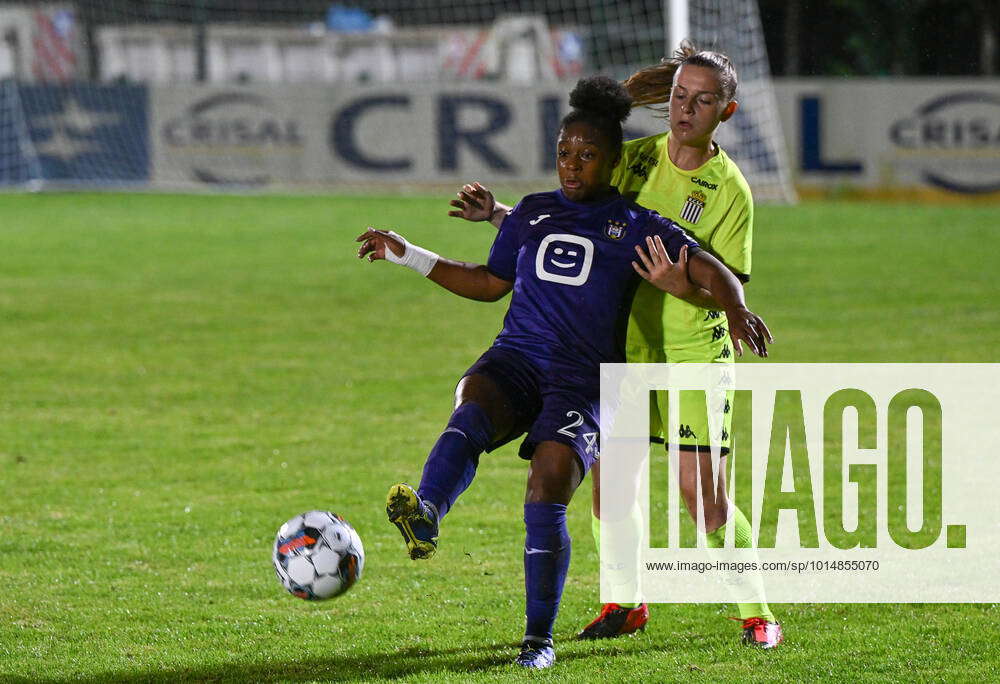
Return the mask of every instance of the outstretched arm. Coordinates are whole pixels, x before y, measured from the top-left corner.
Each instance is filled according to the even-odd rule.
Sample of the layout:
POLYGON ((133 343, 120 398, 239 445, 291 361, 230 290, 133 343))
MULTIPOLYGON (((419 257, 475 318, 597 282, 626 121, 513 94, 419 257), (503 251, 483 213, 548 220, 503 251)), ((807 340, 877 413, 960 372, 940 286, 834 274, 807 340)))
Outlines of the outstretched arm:
POLYGON ((724 309, 727 315, 729 331, 737 355, 742 356, 741 340, 746 341, 751 350, 759 356, 767 357, 767 343, 773 343, 774 339, 763 319, 746 307, 743 288, 734 274, 717 259, 706 251, 697 252, 689 263, 689 272, 691 280, 697 285, 711 292, 724 309))
POLYGON ((470 299, 490 302, 499 300, 512 289, 513 283, 495 276, 489 272, 485 265, 460 262, 444 258, 409 243, 401 236, 390 231, 369 228, 355 240, 362 243, 358 251, 358 258, 367 258, 369 262, 386 260, 410 267, 451 292, 470 299))
MULTIPOLYGON (((762 319, 746 307, 742 286, 736 276, 717 259, 705 251, 699 251, 686 262, 690 287, 702 288, 708 291, 726 313, 729 324, 729 333, 738 356, 742 356, 742 341, 746 342, 752 351, 760 356, 767 356, 766 343, 773 343, 773 337, 762 319)), ((649 255, 637 247, 642 266, 632 262, 638 274, 658 288, 673 294, 684 291, 686 286, 679 279, 676 265, 670 260, 660 236, 647 240, 649 255)), ((679 258, 686 258, 686 251, 683 247, 679 258)))
POLYGON ((449 216, 461 218, 474 222, 483 221, 489 221, 495 228, 499 229, 506 215, 511 211, 510 207, 496 201, 492 192, 477 181, 472 184, 466 184, 457 195, 458 199, 451 200, 450 205, 457 209, 448 212, 449 216))
POLYGON ((710 291, 700 287, 694 287, 692 293, 682 298, 689 303, 697 307, 709 310, 722 310, 723 308, 716 300, 710 291))

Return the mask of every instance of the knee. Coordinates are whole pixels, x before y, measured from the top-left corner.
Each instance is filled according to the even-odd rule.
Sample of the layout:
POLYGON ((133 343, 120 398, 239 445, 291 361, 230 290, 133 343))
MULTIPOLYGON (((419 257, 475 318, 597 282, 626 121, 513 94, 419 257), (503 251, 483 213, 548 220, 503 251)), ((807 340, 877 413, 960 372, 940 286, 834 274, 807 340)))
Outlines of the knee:
POLYGON ((477 407, 478 411, 487 422, 484 428, 488 427, 490 435, 490 441, 496 441, 508 433, 514 427, 513 409, 509 399, 492 380, 484 375, 469 375, 462 379, 456 388, 455 399, 455 409, 453 416, 461 411, 472 411, 466 407, 472 406, 477 407))
POLYGON ((477 403, 471 401, 460 404, 453 412, 448 423, 448 429, 460 433, 481 452, 487 450, 495 440, 495 432, 493 420, 485 409, 477 403))
POLYGON ((526 502, 531 503, 557 503, 568 504, 572 491, 567 480, 551 472, 540 472, 533 467, 528 477, 526 502))
POLYGON ((536 448, 529 470, 527 486, 526 503, 556 503, 567 504, 582 478, 582 470, 573 451, 561 444, 557 449, 546 448, 544 444, 536 448))

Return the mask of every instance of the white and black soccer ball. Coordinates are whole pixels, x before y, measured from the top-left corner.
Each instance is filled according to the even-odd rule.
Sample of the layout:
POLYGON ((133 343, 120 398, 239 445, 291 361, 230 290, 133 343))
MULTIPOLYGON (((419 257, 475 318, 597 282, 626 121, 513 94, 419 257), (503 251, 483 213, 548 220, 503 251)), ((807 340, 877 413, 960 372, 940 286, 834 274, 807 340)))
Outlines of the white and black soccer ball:
POLYGON ((273 548, 273 565, 279 581, 293 595, 306 600, 321 600, 335 597, 347 591, 362 575, 365 558, 362 542, 354 528, 339 515, 326 511, 310 511, 294 517, 279 528, 273 548))

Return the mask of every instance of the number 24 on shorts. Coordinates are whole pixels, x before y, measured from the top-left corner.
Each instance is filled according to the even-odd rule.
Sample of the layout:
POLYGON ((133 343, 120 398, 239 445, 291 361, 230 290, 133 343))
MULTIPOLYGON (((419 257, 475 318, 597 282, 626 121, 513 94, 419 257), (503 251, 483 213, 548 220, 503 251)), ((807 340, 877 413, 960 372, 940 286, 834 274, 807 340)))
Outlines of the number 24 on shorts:
MULTIPOLYGON (((572 429, 583 425, 584 419, 580 412, 571 410, 566 413, 567 417, 575 419, 573 421, 558 430, 559 433, 574 439, 577 438, 577 434, 572 429)), ((586 443, 586 453, 593 453, 598 456, 597 452, 598 448, 597 444, 598 436, 598 432, 589 432, 582 435, 586 443)))

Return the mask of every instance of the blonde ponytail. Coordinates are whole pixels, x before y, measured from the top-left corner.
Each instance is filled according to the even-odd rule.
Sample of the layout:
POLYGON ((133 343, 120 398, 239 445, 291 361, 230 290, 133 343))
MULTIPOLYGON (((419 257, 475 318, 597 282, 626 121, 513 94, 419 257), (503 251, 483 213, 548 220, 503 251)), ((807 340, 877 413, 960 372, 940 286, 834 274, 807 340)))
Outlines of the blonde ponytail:
POLYGON ((734 98, 737 85, 737 76, 735 68, 727 55, 712 51, 699 51, 690 40, 685 39, 671 57, 664 57, 659 64, 641 69, 633 74, 624 81, 624 85, 633 99, 633 106, 647 106, 666 113, 668 107, 656 107, 656 105, 664 105, 669 102, 673 79, 678 69, 685 63, 713 69, 718 76, 724 100, 728 101, 734 98))

